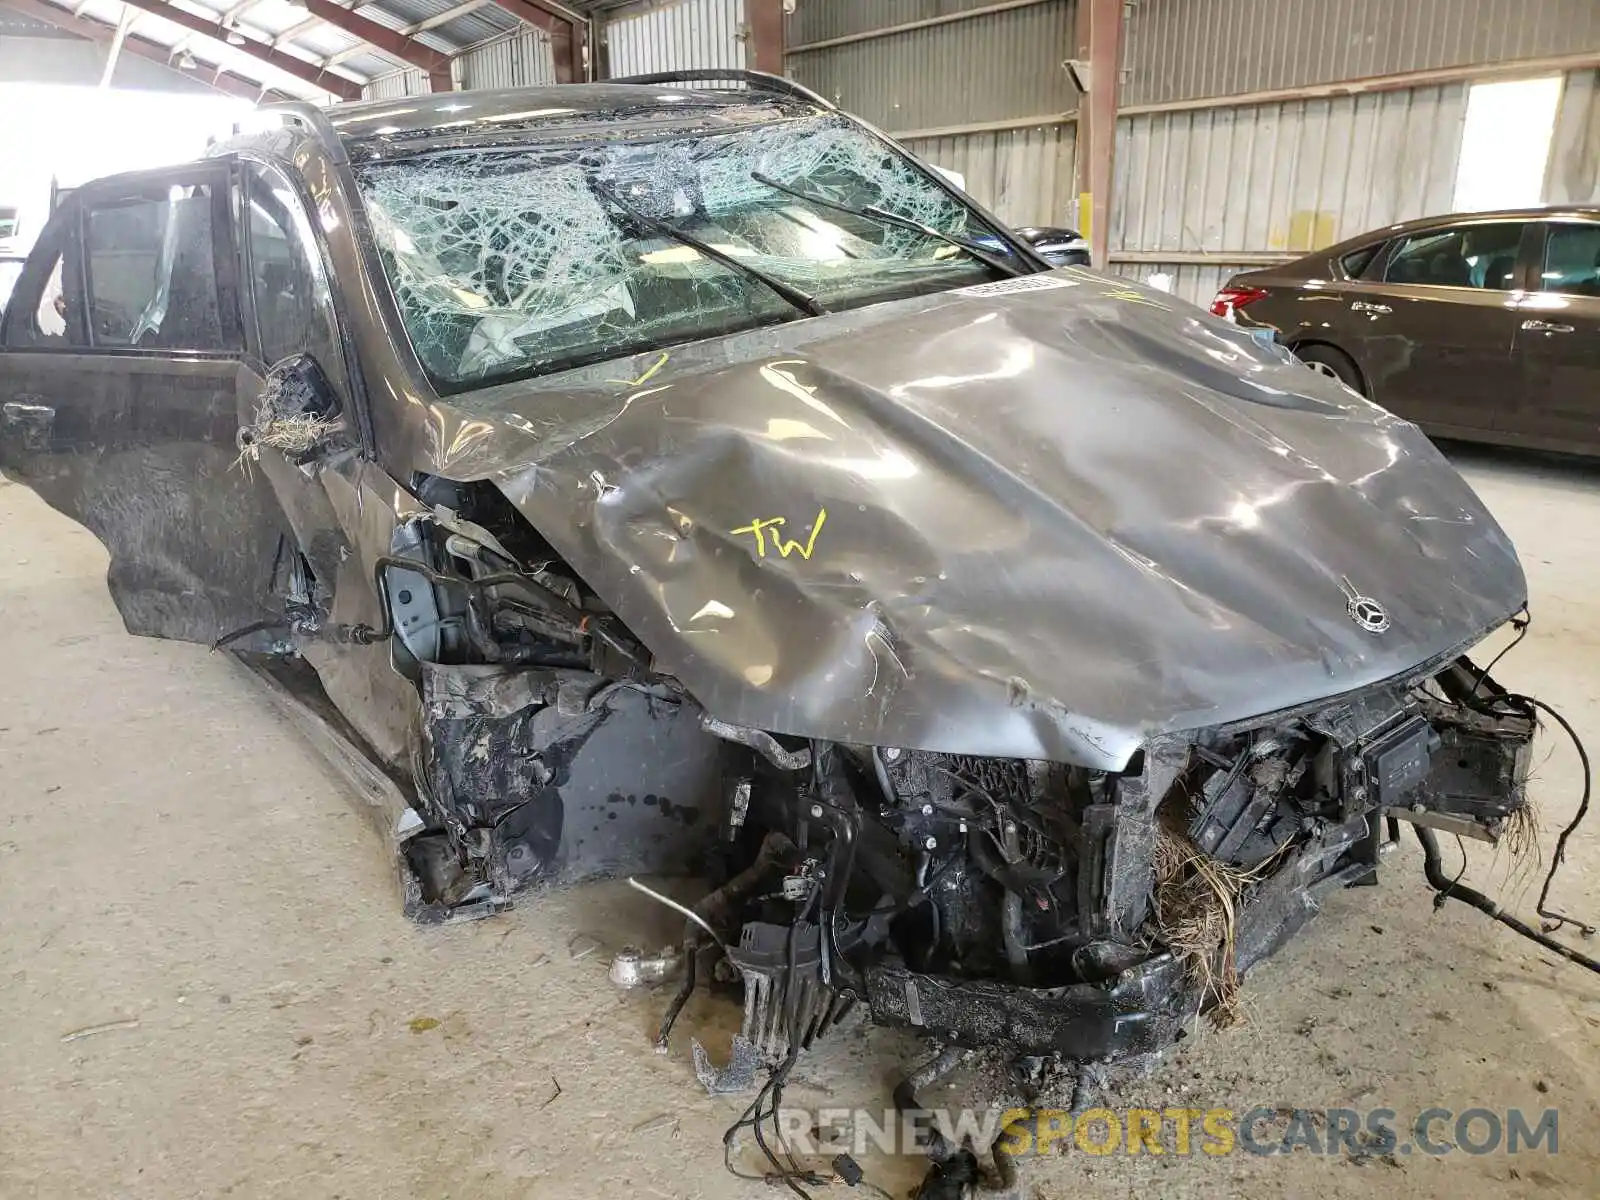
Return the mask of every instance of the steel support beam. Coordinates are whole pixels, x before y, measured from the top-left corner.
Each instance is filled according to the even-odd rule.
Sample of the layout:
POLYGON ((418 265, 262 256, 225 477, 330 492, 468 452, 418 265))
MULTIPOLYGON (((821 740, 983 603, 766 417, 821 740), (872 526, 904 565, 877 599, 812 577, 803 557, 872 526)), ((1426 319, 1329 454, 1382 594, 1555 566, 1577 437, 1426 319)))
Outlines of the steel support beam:
POLYGON ((525 23, 542 30, 550 36, 554 55, 557 83, 584 82, 588 77, 588 57, 585 51, 587 36, 587 20, 561 6, 547 6, 536 0, 493 0, 497 6, 525 23))
MULTIPOLYGON (((399 32, 409 38, 414 38, 416 34, 429 31, 484 7, 493 5, 495 0, 463 0, 463 2, 429 18, 404 27, 399 32)), ((328 56, 322 64, 326 67, 332 67, 369 51, 365 45, 357 45, 328 56)), ((284 34, 273 43, 280 44, 284 34)))
POLYGON ((1034 7, 1050 0, 1002 0, 1002 2, 864 31, 852 34, 793 45, 786 49, 789 54, 799 54, 895 36, 918 30, 985 17, 1022 8, 1034 7))
MULTIPOLYGON (((245 44, 232 47, 237 51, 275 67, 322 90, 346 100, 355 100, 361 98, 361 84, 346 77, 332 74, 307 61, 240 32, 245 44)), ((124 0, 124 2, 227 46, 228 29, 218 20, 208 19, 159 0, 124 0)))
POLYGON ((1572 54, 1427 69, 1327 83, 1128 106, 1120 108, 1119 115, 1130 116, 1252 106, 1370 94, 1462 82, 1479 83, 1600 68, 1600 50, 1587 50, 1572 54))
MULTIPOLYGON (((135 55, 163 66, 184 78, 189 78, 216 91, 255 102, 275 92, 267 84, 229 73, 214 66, 203 72, 180 72, 169 65, 170 48, 132 33, 124 33, 121 53, 135 55)), ((64 32, 95 42, 110 44, 117 34, 117 28, 38 0, 0 0, 0 4, 28 17, 53 25, 64 32)))
MULTIPOLYGON (((1089 65, 1088 93, 1079 109, 1077 160, 1088 164, 1085 179, 1089 196, 1089 235, 1092 263, 1102 269, 1108 266, 1108 257, 1121 46, 1125 0, 1080 0, 1078 36, 1089 65)), ((1080 202, 1080 224, 1084 216, 1080 202)))
POLYGON ((998 132, 1050 127, 1077 123, 1080 114, 1074 112, 1034 115, 981 122, 972 122, 947 126, 902 130, 887 130, 889 136, 901 141, 970 135, 976 133, 998 132))
POLYGON ((783 0, 746 0, 746 10, 750 31, 749 58, 752 69, 782 76, 784 69, 784 38, 785 30, 783 0))
POLYGON ((592 14, 588 26, 590 57, 588 75, 590 80, 607 80, 613 77, 610 62, 609 45, 606 35, 606 26, 609 13, 597 12, 592 14))
POLYGON ((107 58, 99 86, 103 89, 109 88, 127 35, 138 14, 132 10, 124 9, 116 27, 115 33, 109 47, 107 58))
POLYGON ((453 91, 450 67, 450 56, 430 48, 398 31, 361 16, 352 10, 330 0, 302 0, 310 16, 351 35, 385 53, 424 70, 428 75, 431 92, 453 91))
POLYGON ((1189 251, 1183 250, 1133 251, 1110 251, 1107 259, 1112 263, 1159 265, 1219 265, 1233 267, 1249 267, 1275 265, 1291 262, 1303 257, 1305 252, 1255 251, 1189 251))

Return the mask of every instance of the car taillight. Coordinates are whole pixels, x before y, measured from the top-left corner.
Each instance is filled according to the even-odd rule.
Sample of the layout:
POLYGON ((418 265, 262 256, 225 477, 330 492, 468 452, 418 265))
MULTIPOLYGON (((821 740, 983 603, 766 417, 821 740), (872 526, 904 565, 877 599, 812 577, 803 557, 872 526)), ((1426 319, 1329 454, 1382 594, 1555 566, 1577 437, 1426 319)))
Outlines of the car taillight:
POLYGON ((1230 317, 1232 313, 1265 296, 1267 292, 1263 288, 1229 286, 1224 288, 1217 293, 1210 307, 1210 312, 1220 317, 1230 317))

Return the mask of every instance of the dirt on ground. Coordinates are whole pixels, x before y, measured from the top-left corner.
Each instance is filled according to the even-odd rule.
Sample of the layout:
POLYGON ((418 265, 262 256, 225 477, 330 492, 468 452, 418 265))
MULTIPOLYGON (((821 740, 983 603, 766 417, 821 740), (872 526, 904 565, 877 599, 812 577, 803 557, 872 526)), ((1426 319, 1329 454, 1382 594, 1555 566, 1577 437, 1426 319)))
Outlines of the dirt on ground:
MULTIPOLYGON (((341 784, 225 653, 127 636, 105 592, 103 549, 18 484, 0 486, 0 1081, 0 1197, 584 1198, 750 1198, 788 1193, 725 1171, 722 1134, 750 1098, 709 1097, 692 1072, 691 1036, 722 1058, 739 1019, 732 1000, 697 994, 664 1057, 651 1047, 664 996, 616 991, 605 978, 610 955, 626 943, 663 944, 681 928, 677 917, 614 882, 540 897, 488 922, 423 930, 399 916, 388 861, 341 784)), ((1254 1126, 1259 1141, 1278 1139, 1299 1119, 1301 1148, 1278 1156, 1174 1150, 1097 1156, 1077 1147, 1024 1163, 1022 1196, 1576 1197, 1600 1195, 1600 982, 1457 903, 1435 912, 1411 842, 1389 859, 1380 886, 1343 892, 1295 943, 1245 981, 1246 1021, 1223 1032, 1201 1024, 1145 1077, 1117 1083, 1104 1098, 1111 1108, 1273 1110, 1254 1126), (1303 1142, 1327 1140, 1326 1118, 1295 1118, 1294 1109, 1393 1109, 1403 1142, 1417 1113, 1433 1108, 1559 1113, 1557 1151, 1317 1156, 1303 1142)), ((1472 480, 1519 544, 1532 585, 1533 632, 1496 674, 1559 707, 1600 750, 1600 469, 1473 453, 1462 458, 1472 480)), ((897 1075, 929 1053, 925 1042, 854 1021, 800 1060, 785 1105, 883 1111, 897 1075)), ((1582 783, 1572 746, 1551 732, 1538 740, 1534 786, 1547 855, 1582 783)), ((1600 919, 1600 816, 1573 840, 1555 898, 1564 910, 1600 919)), ((1469 843, 1466 879, 1530 917, 1538 879, 1500 853, 1469 843)), ((913 1188, 926 1163, 874 1151, 861 1157, 869 1182, 898 1198, 913 1188)), ((969 1077, 923 1095, 930 1107, 959 1105, 969 1077)), ((1455 1143, 1454 1119, 1430 1126, 1435 1142, 1455 1143)), ((816 1196, 866 1195, 837 1185, 808 1189, 816 1196)), ((734 1163, 756 1168, 746 1139, 734 1163)), ((1447 837, 1446 869, 1461 864, 1447 837)))

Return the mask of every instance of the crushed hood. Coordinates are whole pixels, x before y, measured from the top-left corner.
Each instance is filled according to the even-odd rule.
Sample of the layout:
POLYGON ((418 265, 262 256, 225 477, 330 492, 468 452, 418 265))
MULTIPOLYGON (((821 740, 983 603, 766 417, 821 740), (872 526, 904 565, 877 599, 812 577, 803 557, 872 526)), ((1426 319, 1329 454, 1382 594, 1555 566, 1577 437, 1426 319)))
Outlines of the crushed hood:
POLYGON ((1134 284, 1073 271, 873 307, 479 392, 437 407, 425 468, 458 478, 490 478, 712 714, 731 722, 797 735, 982 755, 1048 758, 1119 770, 1149 734, 1233 723, 1388 679, 1471 643, 1523 604, 1526 584, 1512 544, 1460 476, 1417 429, 1189 305, 1134 284), (1375 633, 1352 618, 1353 595, 1377 601, 1389 624, 1375 633))

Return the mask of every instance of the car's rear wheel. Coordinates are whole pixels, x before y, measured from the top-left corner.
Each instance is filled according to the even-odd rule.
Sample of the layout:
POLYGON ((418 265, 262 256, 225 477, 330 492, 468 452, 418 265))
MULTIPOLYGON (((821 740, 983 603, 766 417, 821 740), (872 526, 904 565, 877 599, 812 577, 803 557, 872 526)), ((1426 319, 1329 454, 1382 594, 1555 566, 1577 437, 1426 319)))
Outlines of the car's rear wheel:
POLYGON ((1339 381, 1363 396, 1367 394, 1359 371, 1350 357, 1334 347, 1320 344, 1297 347, 1293 353, 1311 370, 1339 381))

